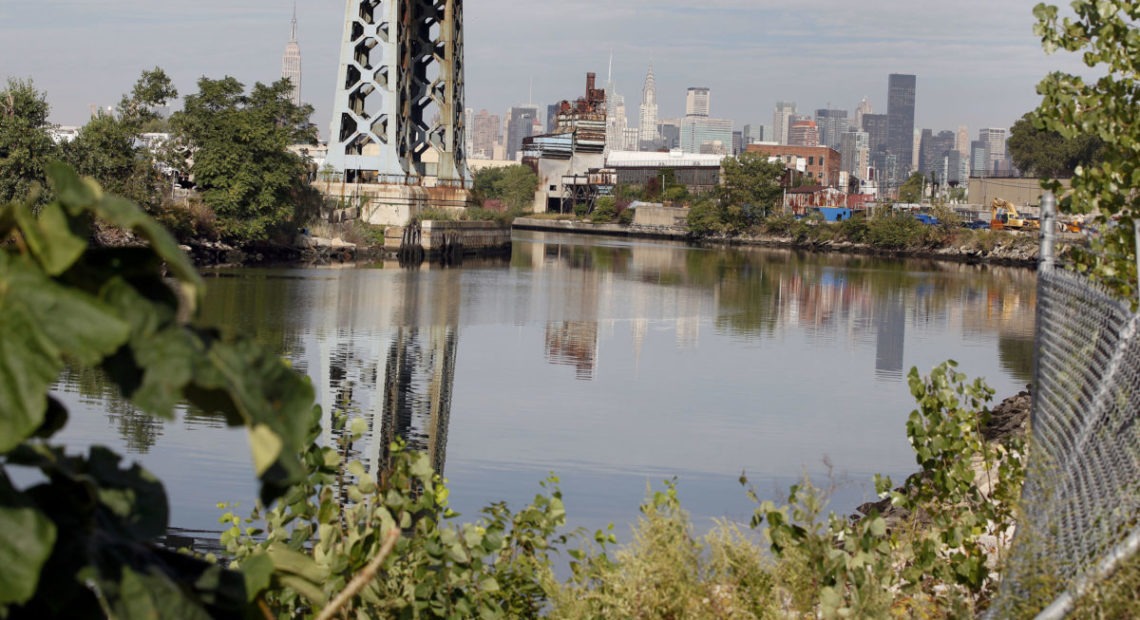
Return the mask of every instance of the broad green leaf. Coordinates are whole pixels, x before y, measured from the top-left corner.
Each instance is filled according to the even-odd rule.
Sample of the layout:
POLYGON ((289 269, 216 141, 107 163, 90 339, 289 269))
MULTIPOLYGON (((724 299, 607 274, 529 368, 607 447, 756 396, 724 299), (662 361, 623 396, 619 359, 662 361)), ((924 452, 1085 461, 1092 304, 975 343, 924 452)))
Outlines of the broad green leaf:
MULTIPOLYGON (((196 598, 154 567, 144 574, 124 566, 121 570, 121 581, 117 584, 118 596, 112 600, 112 608, 116 617, 128 619, 168 618, 182 620, 207 620, 211 617, 196 598)), ((105 589, 114 589, 106 587, 106 578, 100 580, 105 589)))
POLYGON ((54 398, 47 397, 47 407, 42 425, 35 431, 35 436, 44 439, 49 439, 62 429, 66 424, 69 418, 69 415, 65 407, 54 398))
POLYGON ((281 454, 282 448, 281 438, 274 431, 264 424, 256 424, 249 432, 249 439, 256 475, 261 476, 277 461, 281 454))
POLYGON ((173 417, 174 408, 182 399, 182 389, 192 380, 194 359, 201 355, 201 346, 191 333, 178 325, 165 330, 146 341, 145 345, 132 347, 136 362, 144 371, 141 385, 130 397, 133 402, 143 410, 169 419, 173 417))
POLYGON ((114 225, 134 231, 148 241, 152 250, 165 262, 172 275, 179 281, 183 294, 191 305, 191 310, 196 309, 204 291, 203 281, 190 260, 182 251, 173 236, 163 227, 150 217, 139 207, 128 200, 115 196, 103 196, 96 208, 97 214, 114 225))
POLYGON ((52 187, 59 200, 71 216, 77 216, 85 211, 89 211, 101 194, 99 187, 93 182, 85 181, 69 166, 61 162, 55 161, 48 163, 45 167, 45 171, 52 187))
POLYGON ((272 465, 262 469, 261 499, 267 504, 281 495, 287 487, 299 480, 304 474, 299 455, 307 444, 310 427, 314 418, 314 393, 310 382, 290 368, 279 358, 251 341, 228 343, 214 341, 209 344, 206 355, 196 366, 193 384, 185 391, 190 401, 205 410, 223 413, 231 425, 264 425, 281 439, 281 447, 272 465))
POLYGON ((168 500, 161 482, 152 474, 136 463, 127 469, 120 468, 121 457, 105 447, 97 446, 91 449, 85 465, 87 471, 83 478, 88 479, 96 486, 96 493, 100 501, 118 520, 121 532, 141 541, 145 541, 162 536, 166 531, 169 515, 168 500))
POLYGON ((274 570, 274 563, 266 553, 256 553, 242 562, 240 569, 244 579, 248 602, 254 601, 260 593, 269 588, 274 570))
POLYGON ((129 336, 129 327, 110 307, 95 298, 50 280, 28 263, 26 259, 13 259, 6 265, 4 259, 0 259, 0 312, 12 305, 22 305, 37 319, 38 327, 59 349, 64 355, 86 365, 93 365, 120 347, 129 336))
POLYGON ((4 411, 0 411, 0 453, 8 452, 36 432, 44 420, 48 389, 62 368, 62 362, 58 348, 40 330, 25 308, 8 306, 0 299, 0 363, 0 402, 5 403, 4 411))
POLYGON ((48 274, 54 276, 59 275, 71 267, 87 248, 86 232, 77 221, 70 219, 58 203, 50 203, 44 207, 39 218, 34 217, 27 209, 16 209, 15 214, 20 230, 29 249, 48 274))
POLYGON ((30 600, 35 593, 40 579, 41 570, 51 553, 56 541, 57 532, 53 523, 12 487, 4 471, 0 467, 0 606, 11 604, 20 604, 30 600))
POLYGON ((311 557, 307 555, 294 550, 282 544, 277 543, 270 546, 266 552, 273 563, 274 567, 277 572, 293 574, 314 582, 319 582, 328 577, 327 572, 315 563, 311 557))

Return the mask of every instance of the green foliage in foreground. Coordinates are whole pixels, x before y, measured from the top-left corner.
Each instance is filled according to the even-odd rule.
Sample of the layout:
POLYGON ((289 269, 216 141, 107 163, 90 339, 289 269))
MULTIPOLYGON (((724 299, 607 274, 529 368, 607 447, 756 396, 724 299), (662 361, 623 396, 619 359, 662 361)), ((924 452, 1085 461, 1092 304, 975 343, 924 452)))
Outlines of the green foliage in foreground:
POLYGON ((306 477, 299 457, 313 411, 313 388, 278 358, 249 341, 225 342, 215 332, 189 326, 203 291, 202 281, 170 235, 132 203, 108 194, 60 164, 48 164, 47 173, 55 198, 36 217, 24 202, 0 206, 0 398, 0 566, 0 617, 11 614, 41 617, 201 617, 242 614, 251 602, 242 574, 158 548, 153 542, 167 531, 167 501, 161 482, 138 466, 125 467, 115 453, 97 446, 86 455, 69 454, 51 439, 67 423, 68 412, 48 391, 66 364, 83 369, 101 369, 133 405, 155 416, 171 418, 176 404, 185 401, 249 429, 252 456, 264 501, 270 502, 306 477), (89 246, 90 231, 95 219, 133 232, 150 243, 148 247, 104 249, 89 246), (9 472, 16 469, 38 469, 44 481, 22 490, 12 484, 9 472))
POLYGON ((614 537, 607 532, 560 534, 566 516, 555 478, 529 505, 514 514, 503 504, 491 506, 476 523, 453 525, 444 484, 432 471, 426 456, 395 451, 379 480, 360 463, 342 458, 366 427, 361 419, 348 424, 337 447, 311 447, 305 459, 313 474, 273 510, 258 509, 245 521, 229 512, 222 520, 232 526, 223 538, 235 569, 265 563, 266 603, 275 616, 313 617, 331 608, 348 617, 752 618, 799 617, 957 617, 982 610, 995 592, 1002 560, 1001 543, 1009 535, 1022 478, 1023 445, 1017 437, 997 446, 982 440, 991 390, 980 381, 968 382, 950 361, 923 378, 913 369, 908 380, 919 405, 906 425, 921 471, 893 492, 889 480, 877 480, 880 491, 906 513, 889 521, 876 513, 856 522, 838 514, 824 516, 825 494, 807 482, 791 489, 786 506, 760 501, 751 525, 766 536, 768 544, 732 523, 720 523, 708 536, 698 538, 672 484, 647 498, 631 544, 613 551, 614 537), (562 583, 553 576, 552 554, 566 552, 572 576, 562 583), (287 569, 270 575, 264 557, 288 560, 287 569), (403 532, 390 555, 377 555, 392 532, 403 532), (350 584, 359 575, 370 576, 358 592, 350 584))
MULTIPOLYGON (((1136 300, 1137 277, 1133 221, 1140 219, 1140 124, 1136 119, 1140 104, 1140 52, 1140 5, 1134 0, 1074 0, 1070 5, 1073 13, 1063 16, 1055 5, 1039 4, 1034 8, 1035 30, 1048 54, 1060 49, 1079 53, 1082 61, 1090 70, 1085 74, 1099 77, 1087 83, 1083 76, 1060 72, 1049 73, 1036 87, 1043 100, 1033 114, 1036 128, 1058 134, 1069 141, 1091 135, 1101 143, 1094 162, 1075 168, 1071 183, 1072 193, 1061 200, 1061 208, 1070 213, 1095 214, 1094 223, 1101 232, 1090 251, 1075 252, 1076 267, 1111 286, 1122 298, 1136 300)), ((1061 198, 1060 181, 1050 180, 1042 184, 1061 198)))

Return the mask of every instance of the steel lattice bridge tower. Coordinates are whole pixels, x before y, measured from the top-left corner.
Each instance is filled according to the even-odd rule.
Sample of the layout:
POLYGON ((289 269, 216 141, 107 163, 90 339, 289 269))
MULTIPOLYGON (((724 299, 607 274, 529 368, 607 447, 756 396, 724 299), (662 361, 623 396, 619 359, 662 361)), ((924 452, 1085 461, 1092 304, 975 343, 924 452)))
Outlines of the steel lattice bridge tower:
MULTIPOLYGON (((436 189, 446 202, 456 203, 455 191, 469 186, 465 151, 462 10, 462 0, 347 0, 339 70, 327 161, 341 176, 341 183, 361 183, 436 189)), ((423 192, 403 192, 413 202, 423 202, 423 192)))

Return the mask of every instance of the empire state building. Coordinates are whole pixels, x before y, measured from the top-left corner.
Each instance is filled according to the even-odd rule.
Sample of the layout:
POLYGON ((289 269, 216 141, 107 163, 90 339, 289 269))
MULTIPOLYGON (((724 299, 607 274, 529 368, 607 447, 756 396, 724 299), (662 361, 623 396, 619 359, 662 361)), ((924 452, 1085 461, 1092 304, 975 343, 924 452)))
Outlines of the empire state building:
POLYGON ((301 105, 301 54, 300 47, 297 41, 297 28, 296 5, 294 5, 292 24, 291 37, 285 49, 282 60, 282 78, 289 78, 293 87, 291 99, 295 105, 301 105))

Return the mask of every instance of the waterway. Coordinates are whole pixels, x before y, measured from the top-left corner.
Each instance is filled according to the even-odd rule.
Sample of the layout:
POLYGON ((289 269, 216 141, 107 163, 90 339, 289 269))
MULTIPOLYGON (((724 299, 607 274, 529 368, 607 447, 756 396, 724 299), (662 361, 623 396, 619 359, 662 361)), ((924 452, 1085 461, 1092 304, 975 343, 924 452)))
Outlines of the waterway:
MULTIPOLYGON (((370 422, 371 433, 359 456, 375 467, 381 443, 397 435, 430 452, 452 487, 452 507, 471 519, 488 503, 504 500, 517 507, 539 491, 538 482, 553 472, 560 478, 571 525, 594 529, 613 521, 621 530, 634 521, 647 487, 676 478, 683 503, 699 524, 718 517, 747 521, 753 508, 738 480, 743 471, 761 496, 780 499, 804 473, 835 490, 833 505, 844 511, 872 498, 870 479, 875 472, 901 478, 915 470, 904 423, 913 406, 905 374, 954 358, 969 376, 984 376, 1001 398, 1022 389, 1031 376, 1035 273, 1024 269, 751 249, 696 248, 680 244, 531 232, 517 233, 510 260, 470 261, 459 267, 376 265, 341 267, 248 268, 210 271, 203 320, 229 333, 253 335, 311 377, 325 411, 339 403, 370 422)), ((116 399, 95 373, 72 373, 57 385, 57 394, 74 412, 62 440, 75 450, 102 443, 144 464, 166 482, 175 528, 217 530, 218 502, 250 503, 256 494, 245 434, 214 416, 183 409, 175 422, 155 421, 116 399)))

